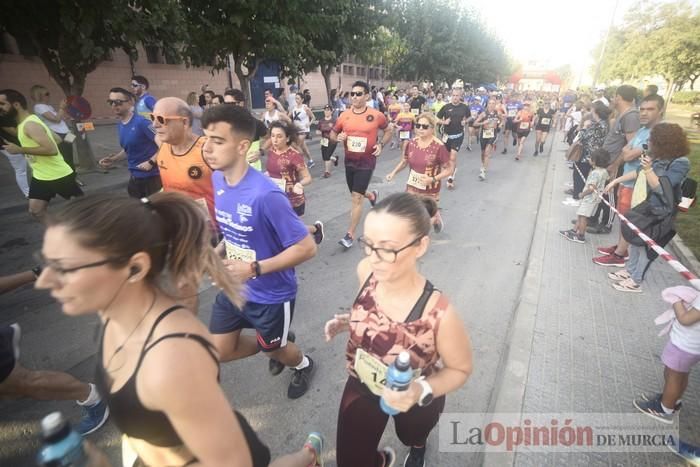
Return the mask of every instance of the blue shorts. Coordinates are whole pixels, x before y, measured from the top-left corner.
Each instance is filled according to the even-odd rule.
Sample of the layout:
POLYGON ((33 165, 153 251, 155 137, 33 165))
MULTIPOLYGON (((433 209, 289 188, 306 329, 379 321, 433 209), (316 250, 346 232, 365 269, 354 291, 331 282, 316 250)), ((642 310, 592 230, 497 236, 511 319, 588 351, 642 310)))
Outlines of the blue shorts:
POLYGON ((242 310, 231 303, 224 293, 219 293, 214 301, 209 327, 211 334, 224 334, 243 329, 255 329, 258 345, 262 352, 271 352, 287 345, 287 339, 295 307, 295 299, 279 304, 261 304, 247 301, 242 310))

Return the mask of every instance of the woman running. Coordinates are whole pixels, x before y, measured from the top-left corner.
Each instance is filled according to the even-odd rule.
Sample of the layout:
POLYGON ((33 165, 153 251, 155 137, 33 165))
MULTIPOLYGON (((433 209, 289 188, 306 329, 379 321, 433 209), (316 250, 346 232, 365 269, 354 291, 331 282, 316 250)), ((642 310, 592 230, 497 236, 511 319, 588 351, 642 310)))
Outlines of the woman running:
POLYGON ((398 127, 398 136, 400 143, 400 149, 402 157, 405 155, 405 149, 410 139, 412 138, 413 128, 415 121, 415 115, 411 112, 410 105, 408 102, 402 104, 402 111, 396 116, 396 124, 398 127))
POLYGON ((513 121, 515 129, 514 130, 517 135, 518 145, 515 160, 520 161, 525 140, 529 134, 534 119, 534 115, 531 110, 531 105, 529 102, 525 102, 522 110, 518 111, 513 121))
MULTIPOLYGON (((194 201, 179 193, 161 192, 143 200, 99 193, 70 202, 61 210, 49 215, 41 254, 42 272, 37 281, 37 288, 49 289, 67 315, 80 316, 98 312, 103 322, 97 369, 98 387, 108 403, 113 420, 123 435, 124 466, 182 466, 196 463, 215 466, 268 466, 270 454, 243 417, 232 409, 218 381, 219 373, 218 356, 207 328, 191 312, 180 305, 175 291, 179 282, 198 283, 207 273, 232 301, 241 302, 239 287, 211 246, 210 230, 201 210, 194 201)), ((303 449, 277 460, 273 465, 297 466, 318 465, 322 440, 312 433, 303 449)), ((99 457, 99 451, 88 449, 92 456, 99 457)))
POLYGON ((337 433, 337 467, 385 467, 394 465, 396 454, 390 446, 377 451, 389 417, 379 407, 380 395, 392 407, 400 412, 394 419, 397 437, 411 449, 403 465, 423 466, 427 439, 437 422, 445 404, 445 395, 462 387, 472 371, 472 354, 469 336, 458 313, 445 296, 419 273, 417 262, 427 252, 432 218, 437 208, 434 200, 405 193, 395 193, 380 201, 365 218, 364 236, 359 239, 367 257, 360 262, 357 269, 360 291, 349 314, 338 314, 324 326, 327 342, 341 332, 350 332, 346 353, 349 374, 340 404, 337 433), (385 388, 382 382, 387 368, 403 350, 411 355, 411 367, 420 374, 406 391, 398 392, 385 388))
POLYGON ((536 137, 536 142, 534 156, 543 153, 544 149, 544 144, 554 120, 556 112, 551 106, 549 100, 545 100, 544 103, 543 108, 539 108, 537 112, 535 121, 536 137))
POLYGON ((323 178, 329 178, 331 174, 332 165, 338 166, 338 157, 333 154, 337 146, 337 142, 330 142, 330 133, 337 119, 333 116, 333 108, 329 105, 324 106, 324 115, 322 119, 318 121, 318 128, 317 132, 321 137, 320 146, 325 168, 323 178))
POLYGON ((265 98, 265 111, 263 114, 263 122, 268 129, 271 127, 272 122, 278 121, 282 121, 287 123, 291 123, 291 119, 283 112, 283 108, 281 103, 272 97, 265 98))
POLYGON ((314 116, 308 106, 303 103, 303 95, 297 92, 295 99, 295 107, 291 108, 289 112, 289 116, 297 129, 297 138, 295 144, 308 161, 308 168, 312 168, 315 164, 312 158, 306 143, 306 138, 310 131, 310 125, 314 120, 314 116))
MULTIPOLYGON (((266 172, 272 180, 287 196, 295 213, 301 218, 305 212, 305 202, 304 187, 312 182, 312 178, 301 154, 290 145, 298 138, 293 126, 277 121, 272 123, 269 132, 269 137, 271 144, 271 148, 268 152, 266 160, 266 172)), ((313 236, 316 243, 320 244, 323 239, 323 223, 317 220, 313 225, 307 225, 307 229, 313 236)))
MULTIPOLYGON (((406 187, 407 192, 429 197, 435 200, 436 204, 439 203, 441 180, 450 176, 451 170, 450 153, 444 143, 436 137, 434 132, 438 120, 433 114, 423 113, 417 117, 416 129, 417 137, 409 141, 404 156, 393 170, 386 177, 387 182, 393 180, 396 174, 408 166, 410 171, 406 187)), ((436 233, 442 232, 444 225, 438 209, 431 221, 436 233)))
POLYGON ((489 99, 485 110, 478 115, 473 126, 480 129, 481 158, 482 164, 480 171, 479 178, 483 182, 486 178, 486 170, 488 169, 490 158, 495 148, 497 132, 503 122, 500 114, 496 109, 496 103, 494 99, 489 99))

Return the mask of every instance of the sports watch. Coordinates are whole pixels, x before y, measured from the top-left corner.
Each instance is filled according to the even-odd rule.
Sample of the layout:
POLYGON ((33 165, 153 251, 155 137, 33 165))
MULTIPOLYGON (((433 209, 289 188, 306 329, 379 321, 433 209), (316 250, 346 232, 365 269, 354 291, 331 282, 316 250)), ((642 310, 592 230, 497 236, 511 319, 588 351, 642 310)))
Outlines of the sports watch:
POLYGON ((432 387, 430 385, 426 380, 424 376, 421 376, 415 381, 420 385, 422 389, 421 395, 418 401, 418 406, 423 407, 428 406, 434 399, 432 387))

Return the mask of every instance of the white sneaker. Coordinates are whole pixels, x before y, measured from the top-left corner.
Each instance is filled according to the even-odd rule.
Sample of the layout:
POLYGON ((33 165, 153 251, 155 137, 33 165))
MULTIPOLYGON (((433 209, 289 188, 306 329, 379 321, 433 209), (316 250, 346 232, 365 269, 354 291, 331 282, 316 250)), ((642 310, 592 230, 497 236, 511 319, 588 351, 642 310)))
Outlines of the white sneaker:
POLYGON ((486 179, 486 170, 483 168, 480 169, 479 178, 482 182, 483 181, 486 179))

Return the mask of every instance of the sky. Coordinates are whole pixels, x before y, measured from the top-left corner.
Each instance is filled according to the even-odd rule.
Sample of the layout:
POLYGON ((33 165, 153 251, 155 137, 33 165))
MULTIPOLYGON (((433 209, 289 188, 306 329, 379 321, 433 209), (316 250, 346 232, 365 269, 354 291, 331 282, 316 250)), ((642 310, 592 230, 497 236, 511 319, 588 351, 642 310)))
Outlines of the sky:
MULTIPOLYGON (((519 1, 499 0, 462 0, 463 4, 476 10, 488 27, 500 37, 509 53, 514 59, 525 66, 531 61, 535 61, 542 67, 553 69, 566 64, 571 65, 574 75, 574 86, 581 84, 589 84, 592 80, 590 69, 595 61, 590 52, 604 36, 609 26, 615 5, 615 0, 588 0, 584 2, 568 0, 523 0, 519 1)), ((635 4, 637 0, 618 0, 618 6, 614 18, 616 25, 621 22, 627 10, 635 4)))

